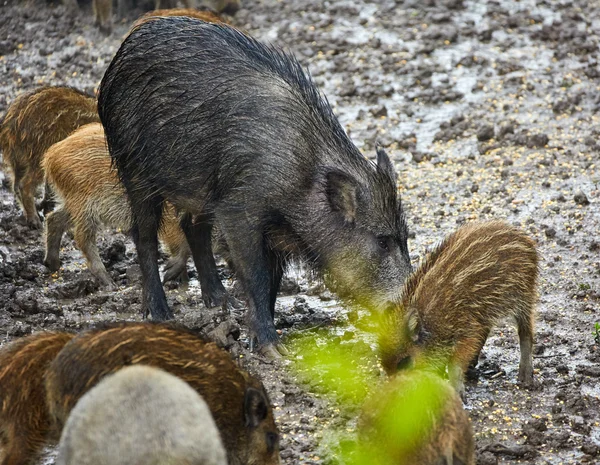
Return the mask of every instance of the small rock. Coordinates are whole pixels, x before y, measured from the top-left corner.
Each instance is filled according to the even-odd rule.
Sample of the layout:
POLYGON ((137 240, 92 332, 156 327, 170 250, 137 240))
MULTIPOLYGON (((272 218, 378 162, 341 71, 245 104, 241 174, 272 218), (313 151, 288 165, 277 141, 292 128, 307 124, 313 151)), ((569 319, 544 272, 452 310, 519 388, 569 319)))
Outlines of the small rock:
POLYGON ((371 109, 370 111, 373 116, 377 118, 382 117, 387 117, 388 115, 388 111, 385 105, 382 104, 371 109))
POLYGON ((588 440, 588 441, 584 442, 582 446, 581 447, 582 452, 589 455, 593 457, 600 455, 600 446, 599 446, 592 442, 588 440))
POLYGON ((414 151, 411 153, 413 160, 417 163, 419 163, 426 159, 426 155, 424 153, 416 151, 414 151))
POLYGON ((508 134, 514 134, 515 130, 515 127, 513 123, 507 123, 502 125, 501 125, 498 131, 497 135, 498 139, 502 139, 508 134))
POLYGON ((569 370, 568 366, 565 364, 561 364, 556 366, 556 371, 561 374, 568 374, 569 370))
POLYGON ((549 238, 553 238, 556 236, 556 232, 555 228, 551 227, 549 227, 544 230, 545 236, 549 238))
POLYGON ((543 147, 547 145, 549 141, 549 137, 545 134, 535 134, 527 137, 526 144, 528 148, 534 148, 543 147))
POLYGON ((579 365, 577 368, 577 372, 584 375, 597 378, 600 377, 600 366, 595 366, 579 365))
POLYGON ((577 191, 574 196, 574 200, 577 204, 582 205, 589 205, 589 200, 583 191, 577 191))
POLYGON ((342 97, 346 97, 355 96, 357 92, 357 89, 355 85, 351 79, 346 79, 342 84, 339 94, 342 97))
POLYGON ((494 136, 494 129, 492 125, 484 125, 478 130, 477 135, 477 139, 480 141, 486 141, 492 139, 494 136))
POLYGON ((477 460, 477 465, 497 465, 498 463, 498 459, 495 455, 490 452, 484 452, 480 454, 479 453, 477 460))
POLYGON ((231 320, 226 320, 221 323, 213 330, 208 333, 207 337, 214 342, 220 347, 227 348, 233 344, 240 336, 240 329, 238 325, 231 320))

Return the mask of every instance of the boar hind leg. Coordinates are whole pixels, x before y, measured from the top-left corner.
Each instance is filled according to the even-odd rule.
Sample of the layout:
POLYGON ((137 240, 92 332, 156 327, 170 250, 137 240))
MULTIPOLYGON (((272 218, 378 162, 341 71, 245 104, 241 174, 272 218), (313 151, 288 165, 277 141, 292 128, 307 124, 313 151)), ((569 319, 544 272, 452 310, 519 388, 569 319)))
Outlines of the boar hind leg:
POLYGON ((475 368, 478 364, 480 355, 483 348, 489 336, 490 330, 491 329, 487 329, 485 333, 485 335, 479 342, 478 348, 476 354, 470 362, 469 367, 470 368, 475 368))
POLYGON ((275 252, 269 251, 268 257, 269 261, 269 268, 271 269, 270 278, 269 311, 270 309, 271 318, 274 318, 275 309, 275 305, 282 278, 285 270, 283 256, 275 252))
POLYGON ((158 265, 158 233, 162 212, 163 199, 159 198, 144 199, 141 194, 134 189, 127 189, 133 214, 132 236, 136 247, 143 283, 143 307, 145 316, 149 312, 153 320, 160 321, 172 319, 173 315, 167 304, 165 293, 161 283, 158 265))
POLYGON ((163 283, 170 281, 178 282, 185 285, 189 282, 189 278, 187 270, 187 260, 189 257, 189 251, 181 251, 178 253, 170 257, 165 267, 165 271, 163 279, 163 283))
POLYGON ((115 289, 115 285, 101 260, 96 243, 96 231, 95 226, 85 225, 86 226, 77 224, 75 228, 75 241, 78 247, 86 258, 88 268, 93 275, 100 281, 101 285, 113 290, 115 289))
MULTIPOLYGON (((277 356, 274 348, 279 346, 279 339, 272 318, 271 302, 274 303, 281 276, 276 270, 274 260, 275 256, 267 249, 263 226, 251 221, 247 214, 234 211, 229 211, 222 214, 223 222, 219 217, 219 224, 222 228, 236 269, 236 274, 245 291, 249 306, 247 318, 251 333, 251 347, 257 342, 263 352, 269 356, 277 356)), ((283 348, 280 352, 286 352, 283 348)))
POLYGON ((45 217, 47 217, 50 212, 54 210, 56 203, 54 199, 54 194, 51 185, 46 181, 44 189, 44 195, 41 207, 45 217))
POLYGON ((533 384, 533 373, 532 356, 534 339, 533 332, 533 324, 531 312, 530 314, 522 316, 517 318, 517 322, 520 346, 520 362, 518 379, 519 383, 529 387, 533 384))
POLYGON ((202 294, 202 298, 206 307, 210 308, 222 305, 224 299, 229 299, 227 292, 218 275, 218 271, 212 250, 212 240, 213 216, 207 214, 197 215, 192 222, 191 214, 185 214, 181 221, 181 226, 186 236, 199 277, 202 294))
POLYGON ((18 197, 20 198, 22 206, 24 210, 27 221, 30 227, 34 229, 42 229, 42 223, 36 209, 35 200, 36 182, 32 179, 25 179, 14 185, 20 190, 18 197))
POLYGON ((57 271, 60 267, 60 263, 59 252, 61 240, 64 233, 70 225, 70 215, 61 205, 58 209, 50 213, 49 214, 46 220, 46 248, 44 260, 44 265, 52 272, 57 271))

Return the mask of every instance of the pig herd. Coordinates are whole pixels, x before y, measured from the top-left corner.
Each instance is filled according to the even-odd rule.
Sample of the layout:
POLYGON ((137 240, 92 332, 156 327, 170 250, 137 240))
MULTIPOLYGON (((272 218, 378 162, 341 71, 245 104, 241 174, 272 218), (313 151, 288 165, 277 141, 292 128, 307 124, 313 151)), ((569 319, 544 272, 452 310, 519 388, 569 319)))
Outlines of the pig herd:
MULTIPOLYGON (((59 270, 61 237, 70 228, 92 274, 105 288, 117 288, 100 259, 95 236, 101 225, 131 232, 142 273, 142 307, 154 322, 112 324, 74 334, 66 332, 42 332, 16 340, 0 351, 0 442, 3 465, 33 464, 46 444, 59 443, 59 465, 192 464, 279 464, 279 435, 263 383, 237 366, 226 351, 173 323, 162 285, 167 279, 187 280, 186 262, 193 257, 206 307, 234 304, 218 276, 214 253, 218 241, 245 294, 250 346, 273 359, 287 354, 273 323, 279 285, 289 261, 300 260, 308 264, 343 301, 368 309, 378 318, 378 352, 389 381, 367 399, 358 423, 364 463, 399 464, 474 464, 474 443, 470 422, 462 404, 464 373, 475 363, 492 327, 504 317, 512 317, 517 324, 521 355, 518 380, 524 387, 533 385, 532 357, 538 260, 535 243, 520 230, 500 220, 468 224, 449 235, 413 273, 407 245, 408 230, 397 189, 395 168, 383 149, 377 148, 375 162, 366 159, 349 139, 326 100, 293 56, 237 30, 211 11, 163 10, 143 16, 133 27, 104 74, 97 98, 66 87, 44 87, 19 96, 10 106, 0 127, 0 142, 5 166, 12 176, 13 190, 31 228, 45 228, 45 264, 51 272, 59 270), (159 239, 170 256, 161 281, 158 265, 159 239), (34 194, 44 183, 43 222, 38 214, 34 194)), ((102 0, 93 0, 96 13, 102 0)))

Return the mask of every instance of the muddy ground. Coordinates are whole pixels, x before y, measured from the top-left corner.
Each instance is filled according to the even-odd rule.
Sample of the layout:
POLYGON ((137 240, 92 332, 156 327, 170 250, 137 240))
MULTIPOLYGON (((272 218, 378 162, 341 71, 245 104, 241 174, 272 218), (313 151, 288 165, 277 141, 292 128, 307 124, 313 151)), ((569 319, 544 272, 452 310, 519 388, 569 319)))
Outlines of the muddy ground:
MULTIPOLYGON (((519 354, 516 333, 508 324, 497 329, 487 342, 475 381, 468 384, 466 406, 475 427, 479 464, 510 463, 560 464, 600 463, 600 349, 592 334, 600 303, 600 145, 598 141, 600 2, 563 0, 481 1, 441 0, 374 1, 358 0, 244 0, 244 7, 232 21, 258 38, 290 49, 311 71, 355 143, 371 158, 376 140, 386 147, 396 164, 411 235, 409 245, 415 264, 434 243, 464 222, 478 219, 503 218, 525 229, 537 241, 542 258, 535 369, 536 389, 527 392, 515 386, 519 354)), ((28 229, 0 171, 0 327, 3 342, 42 329, 80 329, 102 320, 140 320, 140 283, 132 243, 121 233, 106 231, 99 243, 108 269, 120 286, 116 293, 98 289, 69 237, 63 240, 61 271, 51 276, 42 264, 42 233, 28 229)), ((352 434, 358 403, 330 391, 318 376, 307 376, 298 352, 280 362, 269 362, 248 351, 242 310, 229 316, 203 308, 196 280, 187 290, 171 286, 167 296, 180 321, 223 342, 242 363, 264 380, 273 401, 282 435, 283 463, 337 463, 344 443, 332 436, 332 430, 352 434)), ((77 15, 68 15, 62 6, 37 2, 29 4, 9 0, 0 5, 0 117, 18 94, 42 84, 69 84, 93 92, 132 20, 143 11, 143 5, 121 20, 108 38, 93 28, 89 4, 77 15)), ((310 281, 301 266, 292 271, 279 301, 276 322, 284 337, 314 332, 320 344, 328 340, 345 347, 355 356, 349 370, 366 369, 375 383, 379 376, 370 339, 364 340, 365 312, 343 308, 319 282, 310 281)), ((223 277, 230 286, 232 278, 223 266, 223 277)))

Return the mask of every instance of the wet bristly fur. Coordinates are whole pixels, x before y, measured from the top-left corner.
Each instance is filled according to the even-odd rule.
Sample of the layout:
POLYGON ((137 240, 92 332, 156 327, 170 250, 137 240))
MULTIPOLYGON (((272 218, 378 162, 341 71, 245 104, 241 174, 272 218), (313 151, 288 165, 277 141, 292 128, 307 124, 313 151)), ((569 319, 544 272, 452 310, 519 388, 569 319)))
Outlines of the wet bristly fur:
POLYGON ((373 451, 373 464, 416 465, 474 465, 474 440, 470 421, 459 396, 449 383, 430 373, 415 370, 398 373, 380 388, 375 390, 363 406, 358 424, 359 444, 369 450, 373 451))
POLYGON ((57 465, 227 465, 226 454, 218 430, 206 403, 198 393, 182 380, 159 369, 141 365, 135 365, 123 368, 112 375, 105 377, 79 400, 70 414, 61 436, 57 465))
POLYGON ((535 304, 537 296, 538 256, 535 244, 524 232, 502 221, 468 223, 449 236, 426 259, 420 267, 405 283, 401 303, 392 307, 385 313, 379 336, 379 350, 384 368, 389 373, 395 373, 399 368, 412 365, 433 365, 442 371, 448 364, 449 376, 457 388, 462 389, 462 377, 469 365, 478 355, 486 340, 491 329, 503 318, 512 317, 517 324, 521 351, 519 381, 531 385, 533 373, 532 362, 535 304))
POLYGON ((140 364, 159 368, 183 380, 202 396, 209 407, 219 431, 228 456, 229 465, 279 464, 278 435, 268 397, 261 382, 236 366, 228 353, 220 349, 213 343, 205 342, 187 330, 175 326, 146 323, 125 323, 91 330, 80 335, 69 343, 52 363, 46 378, 48 405, 58 429, 62 429, 77 401, 106 376, 126 366, 140 364))
POLYGON ((39 454, 40 449, 46 442, 48 437, 52 435, 53 429, 46 402, 44 376, 47 369, 59 352, 75 335, 69 333, 41 332, 15 341, 0 349, 0 433, 1 465, 32 465, 39 454))
POLYGON ((99 121, 96 98, 69 87, 43 87, 19 96, 9 107, 0 130, 0 146, 3 152, 4 163, 12 174, 13 190, 25 213, 27 220, 32 227, 41 228, 42 224, 37 212, 35 204, 36 191, 43 181, 43 174, 41 166, 43 155, 50 146, 66 137, 81 125, 99 121))
POLYGON ((248 324, 261 345, 279 341, 272 320, 278 288, 286 265, 292 256, 303 260, 330 279, 339 295, 374 308, 395 296, 410 269, 406 224, 397 190, 395 168, 383 150, 377 150, 377 164, 366 159, 347 136, 328 103, 296 59, 277 49, 263 44, 227 25, 206 23, 183 17, 159 18, 140 25, 127 37, 105 74, 99 92, 99 109, 110 151, 131 200, 134 222, 134 234, 144 280, 144 305, 157 320, 172 317, 159 282, 155 262, 156 226, 159 222, 158 206, 166 199, 183 211, 195 215, 196 221, 184 228, 198 269, 203 298, 207 305, 220 305, 225 294, 213 262, 210 239, 213 222, 218 225, 228 244, 237 275, 249 300, 248 324))
MULTIPOLYGON (((131 212, 125 191, 111 162, 105 140, 103 127, 99 122, 81 127, 65 139, 55 144, 46 152, 42 163, 46 176, 46 183, 52 187, 58 200, 57 208, 49 214, 46 223, 46 253, 44 262, 52 272, 58 270, 60 265, 59 252, 61 239, 66 229, 73 225, 75 242, 86 258, 89 270, 106 286, 114 287, 114 283, 101 261, 96 243, 96 236, 98 228, 103 225, 128 232, 131 227, 131 212)), ((182 277, 187 280, 186 262, 191 253, 179 224, 179 220, 172 205, 165 204, 165 212, 159 234, 171 256, 167 269, 170 274, 167 279, 182 277)))

